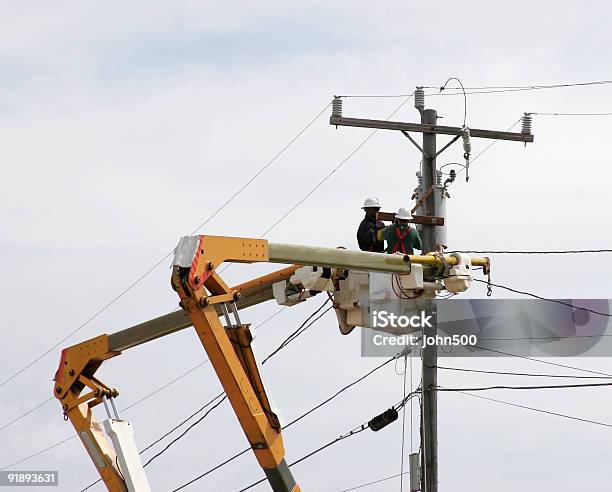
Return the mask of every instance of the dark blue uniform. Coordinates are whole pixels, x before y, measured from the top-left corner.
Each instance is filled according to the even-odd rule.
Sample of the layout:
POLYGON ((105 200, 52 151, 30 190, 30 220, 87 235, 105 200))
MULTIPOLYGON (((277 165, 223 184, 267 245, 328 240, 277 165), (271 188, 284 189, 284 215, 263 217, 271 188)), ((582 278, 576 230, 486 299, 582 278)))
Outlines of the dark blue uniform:
POLYGON ((359 248, 363 251, 380 252, 384 252, 384 241, 377 241, 376 235, 377 231, 384 228, 385 224, 379 220, 374 221, 366 217, 360 224, 357 233, 357 237, 359 248))

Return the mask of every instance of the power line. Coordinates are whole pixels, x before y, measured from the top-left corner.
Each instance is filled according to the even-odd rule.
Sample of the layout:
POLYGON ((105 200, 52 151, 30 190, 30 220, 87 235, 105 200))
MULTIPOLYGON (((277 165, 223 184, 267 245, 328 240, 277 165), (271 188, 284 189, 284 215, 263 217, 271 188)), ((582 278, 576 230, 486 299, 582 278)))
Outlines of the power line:
POLYGON ((552 374, 532 373, 512 372, 496 371, 454 367, 442 366, 437 365, 433 367, 438 369, 454 371, 500 375, 518 376, 537 377, 554 378, 577 379, 610 379, 612 376, 586 376, 566 375, 552 374))
MULTIPOLYGON (((401 432, 402 438, 401 438, 400 461, 401 461, 400 468, 400 492, 403 492, 404 459, 405 447, 405 437, 406 415, 406 406, 404 405, 402 409, 402 428, 401 432)), ((408 355, 407 352, 404 356, 404 366, 403 381, 402 390, 403 388, 402 397, 402 401, 404 401, 406 397, 406 389, 407 369, 408 355)), ((411 412, 412 414, 412 407, 411 412)), ((411 430, 412 432, 412 425, 411 430)))
MULTIPOLYGON (((163 454, 175 443, 185 436, 190 430, 203 420, 216 408, 227 399, 227 395, 224 395, 222 398, 206 411, 199 419, 194 422, 188 427, 179 435, 172 440, 162 449, 150 458, 143 465, 144 468, 150 464, 150 463, 163 454)), ((143 450, 140 454, 164 438, 162 437, 153 443, 143 450)))
POLYGON ((573 339, 584 339, 599 338, 612 337, 612 334, 607 334, 603 334, 589 335, 567 335, 563 336, 559 335, 552 336, 534 337, 507 337, 479 338, 480 341, 509 341, 532 340, 547 340, 551 341, 573 339))
POLYGON ((551 116, 611 116, 612 112, 587 113, 561 113, 551 112, 547 113, 541 112, 532 112, 528 113, 532 115, 551 116))
POLYGON ((575 384, 553 385, 522 386, 513 386, 501 385, 482 387, 458 388, 452 388, 437 386, 436 391, 453 392, 478 391, 501 390, 530 390, 553 389, 568 389, 575 388, 598 387, 607 387, 612 386, 612 382, 606 383, 587 383, 575 384))
POLYGON ((543 364, 555 366, 587 373, 595 374, 605 376, 612 377, 612 374, 605 373, 601 372, 568 365, 553 362, 540 359, 511 353, 493 349, 488 348, 476 345, 472 347, 498 354, 507 356, 520 358, 526 360, 543 364))
POLYGON ((10 426, 33 412, 39 408, 40 408, 55 398, 51 397, 46 400, 38 404, 29 410, 23 413, 19 416, 8 422, 1 427, 0 426, 0 431, 10 426))
POLYGON ((136 401, 122 409, 121 411, 126 411, 137 405, 158 393, 167 388, 202 366, 208 362, 209 362, 209 359, 205 359, 205 360, 197 364, 175 378, 136 401))
POLYGON ((237 191, 223 204, 191 233, 193 234, 199 230, 205 225, 230 203, 259 176, 279 157, 313 124, 325 113, 332 103, 330 101, 318 112, 316 116, 309 121, 283 148, 254 175, 237 191))
POLYGON ((30 459, 40 455, 52 449, 53 449, 66 442, 77 437, 76 434, 68 437, 32 454, 27 457, 14 462, 1 468, 0 467, 0 471, 5 470, 30 459))
MULTIPOLYGON (((214 397, 208 402, 182 421, 177 425, 173 427, 168 431, 158 438, 152 442, 139 452, 139 454, 142 454, 151 448, 173 432, 179 428, 194 417, 199 413, 214 403, 218 398, 224 397, 218 402, 218 404, 224 401, 227 397, 223 391, 214 397)), ((215 405, 213 409, 217 407, 219 405, 215 405)))
POLYGON ((557 254, 576 254, 599 253, 612 253, 612 249, 579 249, 575 250, 455 250, 451 252, 460 253, 485 254, 513 254, 528 255, 532 254, 536 255, 557 254))
MULTIPOLYGON (((61 339, 45 352, 35 358, 19 370, 1 382, 0 383, 0 388, 24 372, 54 350, 69 338, 74 335, 114 304, 173 254, 173 249, 162 258, 142 274, 126 288, 109 302, 91 316, 84 322, 61 339)), ((226 207, 276 160, 281 155, 313 124, 321 117, 331 104, 331 101, 293 137, 279 152, 262 167, 241 187, 227 200, 202 222, 191 234, 193 235, 211 220, 226 207)))
POLYGON ((536 412, 560 417, 572 420, 584 422, 606 427, 612 428, 612 424, 606 423, 560 413, 523 405, 509 402, 479 395, 477 395, 465 392, 456 392, 458 393, 469 396, 502 404, 515 407, 524 409, 536 412))
POLYGON ((372 374, 398 358, 398 356, 394 356, 377 366, 372 369, 359 378, 348 384, 343 387, 331 396, 326 399, 320 403, 316 405, 309 410, 293 420, 283 427, 283 429, 286 429, 304 418, 313 412, 330 402, 344 392, 355 385, 364 380, 372 374))
POLYGON ((606 317, 612 317, 612 314, 605 313, 588 308, 576 306, 561 300, 547 298, 528 292, 515 289, 502 285, 489 282, 484 280, 478 279, 473 279, 474 281, 486 284, 494 287, 503 289, 511 292, 520 294, 532 297, 537 299, 562 305, 569 307, 576 310, 584 311, 606 317))
POLYGON ((390 476, 377 480, 370 482, 361 484, 347 489, 343 489, 343 490, 339 492, 350 492, 367 486, 376 484, 395 478, 408 474, 409 474, 409 470, 400 474, 397 474, 390 476))
MULTIPOLYGON (((470 92, 464 92, 467 94, 482 94, 526 91, 537 90, 588 86, 612 84, 612 80, 593 81, 573 83, 538 85, 512 86, 514 85, 498 86, 467 87, 463 90, 470 92)), ((343 98, 398 98, 405 97, 409 94, 358 94, 356 95, 344 95, 336 96, 343 98)), ((448 89, 445 89, 441 92, 429 93, 430 96, 445 95, 463 95, 463 91, 461 88, 450 88, 450 90, 455 92, 448 92, 448 89)), ((441 86, 421 86, 427 89, 436 89, 440 92, 441 86)))
POLYGON ((329 301, 329 299, 326 299, 321 306, 310 315, 296 330, 286 337, 286 339, 271 353, 261 362, 262 365, 266 363, 268 360, 294 340, 307 329, 330 310, 334 307, 332 306, 326 310, 320 315, 316 318, 313 321, 310 325, 306 326, 305 325, 322 310, 329 301))
MULTIPOLYGON (((315 455, 333 445, 341 441, 354 436, 360 433, 369 428, 368 423, 364 423, 350 431, 345 434, 341 435, 298 459, 288 465, 289 468, 315 455)), ((238 491, 240 492, 245 492, 268 479, 265 477, 248 486, 243 488, 238 491)))

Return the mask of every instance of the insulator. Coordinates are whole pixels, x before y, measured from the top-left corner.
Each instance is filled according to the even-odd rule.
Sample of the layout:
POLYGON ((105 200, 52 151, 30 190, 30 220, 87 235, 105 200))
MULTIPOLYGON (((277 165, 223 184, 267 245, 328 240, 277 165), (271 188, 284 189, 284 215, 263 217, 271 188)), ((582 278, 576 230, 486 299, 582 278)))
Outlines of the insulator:
POLYGON ((422 188, 423 183, 423 179, 422 174, 419 170, 416 174, 418 182, 418 187, 422 188))
POLYGON ((524 113, 524 115, 522 118, 522 133, 525 134, 531 134, 532 128, 532 117, 531 113, 524 113))
POLYGON ((471 149, 470 132, 469 128, 465 127, 464 126, 461 132, 461 136, 463 140, 463 146, 464 152, 468 157, 471 153, 471 149))
POLYGON ((334 96, 334 98, 332 102, 332 117, 342 117, 342 98, 337 96, 334 96))
POLYGON ((442 175, 443 177, 442 171, 438 170, 436 172, 436 183, 437 185, 441 185, 442 183, 442 175))
POLYGON ((422 111, 425 109, 425 93, 423 89, 423 87, 417 87, 414 93, 414 105, 417 110, 422 111))
POLYGON ((390 408, 381 414, 375 417, 369 421, 369 428, 373 431, 377 432, 389 424, 398 419, 398 412, 394 408, 390 408))

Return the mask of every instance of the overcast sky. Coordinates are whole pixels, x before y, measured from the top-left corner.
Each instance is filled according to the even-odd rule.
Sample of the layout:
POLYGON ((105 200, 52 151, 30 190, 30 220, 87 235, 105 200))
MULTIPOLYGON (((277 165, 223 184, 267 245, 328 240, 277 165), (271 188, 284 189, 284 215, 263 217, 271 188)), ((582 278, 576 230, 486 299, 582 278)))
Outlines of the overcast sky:
MULTIPOLYGON (((2 271, 2 380, 18 371, 83 323, 173 249, 181 235, 190 234, 338 94, 405 94, 418 85, 439 86, 450 76, 460 77, 465 86, 549 84, 612 79, 609 57, 611 8, 607 2, 522 1, 495 6, 490 2, 197 2, 45 2, 1 1, 0 56, 0 244, 2 271)), ((473 164, 469 184, 460 179, 452 186, 448 208, 449 240, 451 249, 562 249, 611 247, 612 233, 607 226, 612 173, 607 150, 612 118, 534 116, 534 145, 500 141, 473 164)), ((439 396, 440 490, 602 490, 609 481, 610 429, 455 394, 439 396)), ((401 134, 380 131, 300 206, 266 236, 273 241, 354 248, 362 200, 376 194, 390 212, 411 199, 419 153, 401 134)), ((269 168, 200 232, 257 238, 358 146, 370 130, 330 127, 327 112, 269 168)), ((331 313, 265 365, 269 389, 287 422, 382 361, 360 358, 358 332, 342 337, 331 313)), ((60 348, 167 313, 179 302, 170 285, 169 258, 127 294, 0 390, 0 427, 51 396, 60 348)), ((400 472, 401 423, 395 423, 377 434, 369 431, 334 446, 293 468, 302 490, 337 491, 400 472)), ((610 298, 608 256, 493 257, 493 281, 545 296, 563 298, 610 298)), ((289 462, 380 413, 402 397, 402 379, 390 365, 284 433, 289 462)), ((129 351, 105 364, 97 375, 107 384, 120 389, 119 408, 126 407, 205 360, 205 353, 192 329, 129 351)), ((146 469, 154 490, 170 490, 245 448, 246 439, 226 402, 146 469)), ((505 131, 525 112, 612 112, 611 86, 600 86, 467 96, 467 125, 505 131)), ((140 449, 221 391, 210 364, 205 364, 124 414, 133 422, 140 449)), ((72 425, 63 421, 59 403, 54 400, 0 432, 0 468, 73 435, 72 425)), ((539 392, 489 392, 485 396, 612 424, 612 398, 605 388, 539 392)), ((99 477, 79 440, 73 439, 12 468, 24 470, 59 470, 61 490, 79 490, 99 477)), ((252 454, 245 455, 186 489, 234 491, 263 476, 252 454)), ((257 331, 258 354, 268 354, 323 301, 316 299, 284 311, 257 331)), ((565 372, 526 360, 453 358, 448 365, 510 371, 565 372)), ((384 119, 401 104, 402 98, 345 99, 344 115, 384 119)), ((440 385, 526 384, 523 379, 440 372, 440 385)), ((463 97, 431 97, 426 100, 451 126, 463 123, 463 97)), ((230 284, 251 278, 271 267, 239 265, 223 274, 230 284)), ((272 302, 244 311, 241 318, 256 325, 279 308, 272 302)), ((575 366, 612 373, 608 359, 584 358, 563 361, 575 366)), ((410 101, 393 118, 417 122, 418 115, 410 101)), ((399 490, 398 478, 360 490, 399 490)), ((438 164, 462 159, 458 145, 445 153, 438 164)), ((484 297, 483 285, 475 285, 466 296, 484 297)), ((474 155, 491 142, 473 141, 474 155)), ((419 449, 415 411, 413 449, 419 449)), ((509 292, 494 290, 494 298, 509 298, 509 292)), ((420 377, 414 360, 414 386, 420 377)))

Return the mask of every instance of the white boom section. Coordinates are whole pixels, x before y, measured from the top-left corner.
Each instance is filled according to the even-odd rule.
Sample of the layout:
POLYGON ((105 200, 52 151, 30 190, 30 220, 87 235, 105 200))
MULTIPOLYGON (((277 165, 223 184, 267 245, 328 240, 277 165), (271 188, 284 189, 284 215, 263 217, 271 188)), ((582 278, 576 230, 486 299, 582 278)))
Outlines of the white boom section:
POLYGON ((126 420, 107 419, 103 423, 106 432, 113 444, 117 457, 119 469, 124 479, 128 492, 152 492, 146 476, 133 436, 134 432, 130 422, 126 420))

